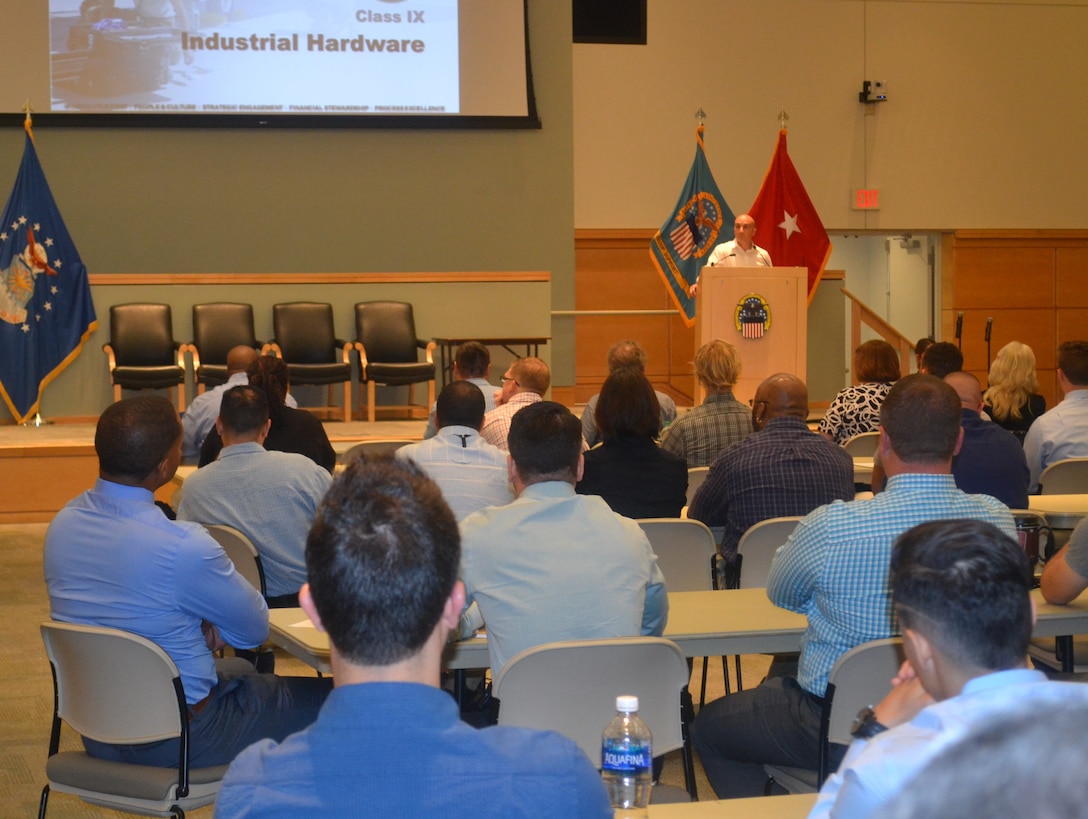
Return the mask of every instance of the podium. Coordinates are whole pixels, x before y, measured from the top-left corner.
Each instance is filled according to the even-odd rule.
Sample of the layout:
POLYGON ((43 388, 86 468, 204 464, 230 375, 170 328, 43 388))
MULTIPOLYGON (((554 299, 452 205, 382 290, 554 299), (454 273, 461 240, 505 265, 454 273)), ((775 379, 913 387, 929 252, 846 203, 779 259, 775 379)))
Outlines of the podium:
MULTIPOLYGON (((758 385, 770 375, 784 371, 806 380, 807 338, 808 270, 803 267, 707 267, 702 268, 696 318, 696 348, 714 339, 723 339, 737 347, 741 363, 741 376, 733 391, 737 400, 748 403, 753 399, 758 385)), ((697 384, 697 404, 704 399, 704 390, 697 384)))

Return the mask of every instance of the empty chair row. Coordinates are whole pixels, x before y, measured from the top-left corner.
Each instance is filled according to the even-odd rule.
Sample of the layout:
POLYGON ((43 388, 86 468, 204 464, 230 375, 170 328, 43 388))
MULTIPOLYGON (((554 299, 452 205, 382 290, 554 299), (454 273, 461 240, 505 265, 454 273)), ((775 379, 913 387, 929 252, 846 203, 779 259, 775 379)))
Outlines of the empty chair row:
POLYGON ((122 389, 177 389, 179 411, 185 407, 186 353, 191 357, 194 381, 200 389, 227 381, 227 355, 235 346, 248 346, 283 358, 288 364, 291 382, 296 385, 329 385, 329 405, 333 403, 333 386, 344 385, 343 420, 351 420, 352 350, 358 354, 360 383, 367 386, 366 404, 368 421, 375 421, 375 386, 409 386, 409 405, 413 404, 412 385, 427 383, 427 408, 434 402, 434 344, 416 337, 412 305, 404 302, 374 301, 355 304, 355 341, 347 342, 335 336, 332 304, 312 302, 281 303, 273 306, 273 341, 257 340, 252 305, 230 302, 197 304, 192 307, 193 341, 185 345, 174 339, 170 305, 143 303, 115 305, 110 308, 110 341, 105 345, 115 400, 120 400, 122 389), (425 361, 418 360, 422 349, 425 361))

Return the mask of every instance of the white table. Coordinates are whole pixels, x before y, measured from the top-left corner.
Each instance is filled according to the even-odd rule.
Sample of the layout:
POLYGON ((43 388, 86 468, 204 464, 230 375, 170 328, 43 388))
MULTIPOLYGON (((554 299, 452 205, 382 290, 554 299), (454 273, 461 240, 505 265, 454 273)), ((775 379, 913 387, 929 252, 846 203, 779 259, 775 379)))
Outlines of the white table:
MULTIPOLYGON (((649 819, 802 819, 807 816, 815 802, 816 794, 803 794, 760 797, 715 801, 653 805, 649 806, 649 819)), ((615 817, 621 817, 623 812, 617 811, 615 817)))
POLYGON ((1080 520, 1088 515, 1088 494, 1071 494, 1067 495, 1056 494, 1052 495, 1034 495, 1029 497, 1029 509, 1043 514, 1051 528, 1055 529, 1072 530, 1080 520))

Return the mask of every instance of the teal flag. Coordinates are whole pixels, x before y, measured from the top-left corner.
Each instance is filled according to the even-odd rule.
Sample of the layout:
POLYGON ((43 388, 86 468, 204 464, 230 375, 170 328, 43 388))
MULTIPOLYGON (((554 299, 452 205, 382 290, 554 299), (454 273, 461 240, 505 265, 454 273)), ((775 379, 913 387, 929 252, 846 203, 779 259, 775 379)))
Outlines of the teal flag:
POLYGON ((37 156, 28 119, 24 154, 15 185, 0 220, 0 395, 18 424, 38 411, 43 390, 77 355, 97 324, 86 271, 55 204, 37 156))
POLYGON ((687 326, 693 326, 695 321, 695 301, 688 294, 689 287, 696 281, 708 255, 718 242, 723 226, 733 226, 734 215, 717 186, 705 157, 702 137, 704 128, 700 125, 697 129, 697 146, 695 158, 684 187, 671 216, 655 235, 650 245, 650 256, 666 285, 687 326))

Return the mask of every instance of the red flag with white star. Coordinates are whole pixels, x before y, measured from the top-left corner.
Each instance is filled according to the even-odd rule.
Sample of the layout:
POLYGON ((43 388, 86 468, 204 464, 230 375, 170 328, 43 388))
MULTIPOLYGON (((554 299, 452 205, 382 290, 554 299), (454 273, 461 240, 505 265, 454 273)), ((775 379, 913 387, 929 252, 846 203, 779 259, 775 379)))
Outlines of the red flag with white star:
POLYGON ((786 129, 779 132, 776 148, 760 190, 749 212, 757 227, 756 242, 767 250, 777 266, 807 267, 808 271, 808 297, 811 301, 832 249, 831 242, 787 152, 786 129))

